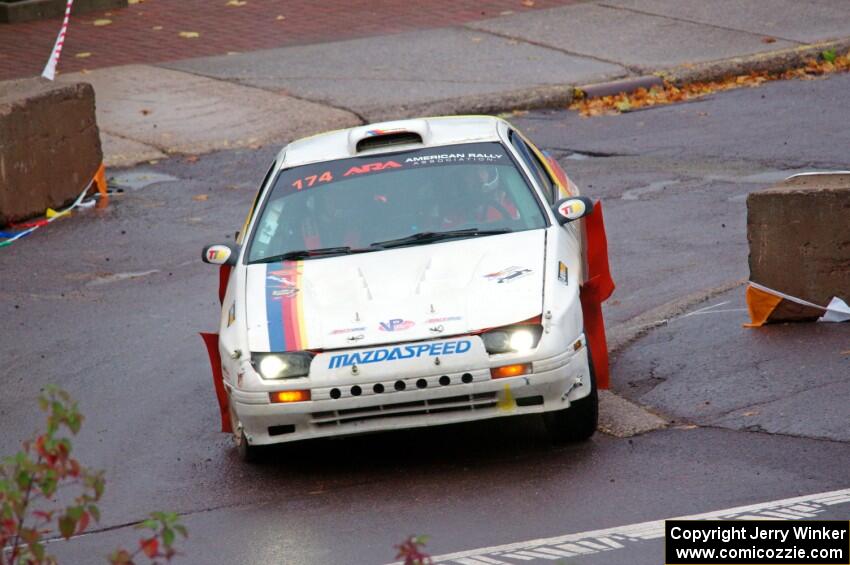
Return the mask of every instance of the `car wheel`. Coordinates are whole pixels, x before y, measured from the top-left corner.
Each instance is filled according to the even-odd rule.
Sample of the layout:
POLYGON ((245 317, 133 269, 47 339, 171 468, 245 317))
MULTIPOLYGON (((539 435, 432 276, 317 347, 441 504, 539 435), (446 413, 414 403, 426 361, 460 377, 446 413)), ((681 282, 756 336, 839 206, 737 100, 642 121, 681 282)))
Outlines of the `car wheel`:
POLYGON ((245 434, 231 405, 229 409, 231 424, 233 428, 233 435, 237 453, 240 459, 246 463, 253 463, 259 460, 263 447, 250 445, 245 434))
POLYGON ((591 393, 587 396, 571 403, 570 407, 566 409, 544 413, 543 416, 547 431, 553 443, 560 443, 580 442, 588 439, 595 433, 598 423, 598 392, 596 384, 594 367, 588 347, 588 359, 591 389, 591 393))

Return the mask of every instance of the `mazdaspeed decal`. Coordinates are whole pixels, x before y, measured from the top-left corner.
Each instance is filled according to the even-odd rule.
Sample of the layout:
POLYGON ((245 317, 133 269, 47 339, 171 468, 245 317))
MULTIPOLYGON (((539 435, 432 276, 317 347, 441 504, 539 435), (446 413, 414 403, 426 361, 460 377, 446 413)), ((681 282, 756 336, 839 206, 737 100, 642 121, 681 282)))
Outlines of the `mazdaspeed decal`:
POLYGON ((269 345, 269 351, 298 351, 306 348, 306 328, 304 319, 303 298, 303 293, 299 292, 304 266, 303 262, 270 263, 266 267, 266 312, 268 325, 269 345))
POLYGON ((407 330, 415 325, 414 321, 404 320, 400 318, 395 319, 391 319, 386 322, 381 322, 379 325, 379 330, 393 332, 407 330))
POLYGON ((485 278, 490 281, 494 281, 500 284, 508 282, 512 282, 520 278, 530 275, 533 270, 516 266, 511 266, 494 273, 486 274, 485 278))
POLYGON ((462 354, 470 350, 472 344, 469 339, 455 341, 430 343, 381 348, 350 353, 335 354, 330 358, 328 366, 331 369, 364 364, 393 361, 405 359, 418 358, 423 356, 432 357, 432 356, 462 354))

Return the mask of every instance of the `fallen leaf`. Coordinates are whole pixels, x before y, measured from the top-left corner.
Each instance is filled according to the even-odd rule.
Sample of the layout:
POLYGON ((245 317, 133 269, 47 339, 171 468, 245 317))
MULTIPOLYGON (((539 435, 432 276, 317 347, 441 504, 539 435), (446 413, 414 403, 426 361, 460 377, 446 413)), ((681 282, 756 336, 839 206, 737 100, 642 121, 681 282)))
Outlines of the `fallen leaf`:
POLYGON ((201 35, 197 32, 191 31, 182 31, 178 33, 180 37, 189 39, 196 38, 197 38, 201 35))
POLYGON ((511 10, 507 10, 499 13, 500 16, 505 16, 512 15, 514 12, 511 10))
POLYGON ((109 19, 97 19, 92 22, 94 26, 103 26, 110 25, 113 21, 109 19))
POLYGON ((90 70, 84 68, 79 71, 82 74, 88 74, 92 71, 88 71, 90 70))
POLYGON ((757 87, 769 81, 794 79, 811 80, 819 76, 836 72, 850 72, 850 54, 840 55, 824 52, 819 59, 809 59, 800 67, 777 72, 757 71, 713 81, 695 82, 677 86, 666 80, 661 87, 655 86, 648 90, 641 88, 630 94, 624 93, 591 99, 583 98, 576 99, 569 108, 580 112, 582 118, 608 114, 614 114, 639 108, 667 104, 700 98, 717 92, 744 87, 757 87))
POLYGON ((532 7, 535 5, 535 1, 533 0, 522 0, 521 4, 526 7, 532 7))
POLYGON ((75 54, 75 57, 78 58, 87 58, 91 56, 91 53, 89 52, 82 52, 75 54))
POLYGON ((207 201, 208 199, 208 195, 206 194, 200 194, 192 197, 193 200, 198 201, 207 201))
POLYGON ((199 157, 196 155, 189 155, 184 158, 184 161, 187 162, 193 163, 198 161, 199 157))
POLYGON ((104 16, 109 17, 111 17, 113 14, 110 12, 106 12, 105 11, 104 16))
POLYGON ((757 410, 752 410, 754 411, 749 411, 742 413, 742 416, 749 417, 754 416, 759 414, 759 411, 757 410))
POLYGON ((761 42, 766 44, 775 43, 776 41, 776 39, 768 36, 769 37, 763 37, 761 40, 761 42))
POLYGON ((477 42, 475 43, 481 42, 483 38, 481 37, 472 37, 471 40, 473 42, 477 42))
POLYGON ((229 51, 225 54, 228 55, 235 55, 239 54, 239 52, 233 51, 229 51))
POLYGON ((158 31, 163 29, 163 26, 153 26, 151 29, 155 31, 158 31))
POLYGON ((147 109, 141 109, 140 112, 141 114, 146 116, 150 114, 151 112, 151 110, 147 109))
POLYGON ((128 4, 132 5, 142 3, 145 1, 143 0, 128 0, 128 4))
POLYGON ((247 4, 247 1, 241 0, 230 0, 225 4, 228 6, 233 6, 238 7, 243 6, 247 4))
POLYGON ((282 21, 286 19, 285 16, 281 15, 279 15, 275 17, 277 21, 282 21))

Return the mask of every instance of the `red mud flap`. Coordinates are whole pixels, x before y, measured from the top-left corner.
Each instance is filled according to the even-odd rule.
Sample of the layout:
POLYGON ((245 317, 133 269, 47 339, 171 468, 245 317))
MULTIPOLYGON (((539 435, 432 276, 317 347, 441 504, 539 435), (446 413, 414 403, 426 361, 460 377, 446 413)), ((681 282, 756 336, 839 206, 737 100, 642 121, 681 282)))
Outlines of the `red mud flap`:
MULTIPOLYGON (((230 420, 229 404, 226 392, 224 388, 221 364, 218 348, 218 334, 200 332, 206 347, 210 362, 214 386, 220 410, 221 424, 221 431, 231 433, 232 431, 232 424, 230 420)), ((218 296, 222 305, 232 267, 228 265, 222 265, 219 272, 219 283, 218 296)))
POLYGON ((214 386, 220 410, 222 432, 232 432, 232 425, 230 419, 228 400, 224 387, 221 366, 221 362, 218 350, 218 334, 208 333, 200 333, 206 346, 210 361, 214 386))
POLYGON ((599 389, 609 389, 609 365, 607 344, 601 304, 611 296, 615 287, 609 268, 607 245, 601 202, 597 202, 592 213, 584 218, 587 248, 588 280, 581 286, 580 293, 586 335, 593 360, 597 385, 599 389))

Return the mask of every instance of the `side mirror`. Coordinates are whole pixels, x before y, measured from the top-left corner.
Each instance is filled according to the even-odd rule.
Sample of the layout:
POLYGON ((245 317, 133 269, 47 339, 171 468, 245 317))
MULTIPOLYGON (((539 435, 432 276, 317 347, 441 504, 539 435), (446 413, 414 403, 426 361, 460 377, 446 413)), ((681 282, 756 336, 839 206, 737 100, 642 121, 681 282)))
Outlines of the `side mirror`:
POLYGON ((589 198, 581 196, 571 197, 562 199, 556 202, 553 208, 560 224, 562 225, 581 218, 590 214, 593 210, 593 201, 589 198))
POLYGON ((206 263, 216 265, 235 265, 239 254, 239 246, 234 244, 213 244, 205 247, 202 254, 202 260, 206 263))

